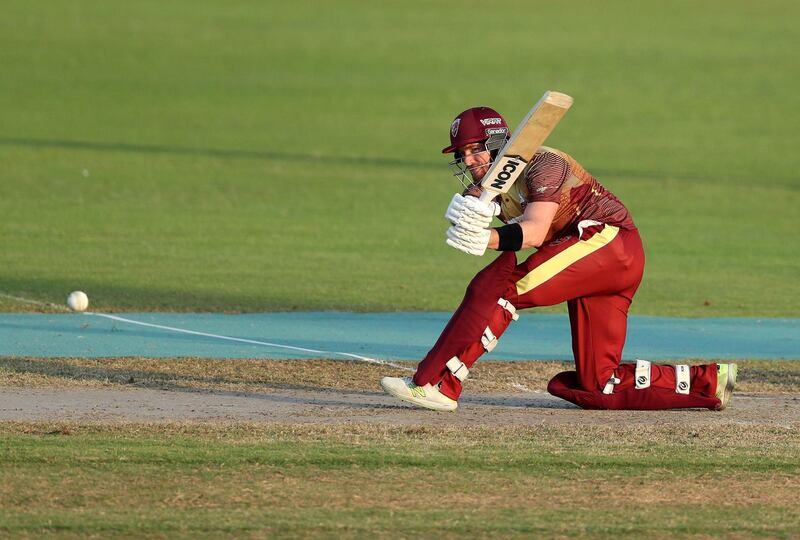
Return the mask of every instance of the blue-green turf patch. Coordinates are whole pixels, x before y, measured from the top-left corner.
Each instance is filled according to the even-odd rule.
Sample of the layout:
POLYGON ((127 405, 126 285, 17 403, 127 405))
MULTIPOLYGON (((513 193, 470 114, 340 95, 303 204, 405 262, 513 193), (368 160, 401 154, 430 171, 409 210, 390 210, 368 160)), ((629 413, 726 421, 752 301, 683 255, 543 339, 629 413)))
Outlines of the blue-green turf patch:
MULTIPOLYGON (((434 342, 449 318, 449 313, 396 313, 290 312, 281 313, 242 314, 130 313, 115 315, 93 314, 0 314, 0 355, 42 357, 119 357, 300 358, 346 358, 356 356, 394 360, 420 360, 434 342)), ((697 319, 634 316, 629 319, 628 341, 624 353, 625 359, 743 358, 756 359, 800 358, 800 319, 713 318, 697 319)), ((564 315, 530 314, 513 323, 501 339, 500 344, 487 358, 501 360, 572 359, 568 318, 564 315)))

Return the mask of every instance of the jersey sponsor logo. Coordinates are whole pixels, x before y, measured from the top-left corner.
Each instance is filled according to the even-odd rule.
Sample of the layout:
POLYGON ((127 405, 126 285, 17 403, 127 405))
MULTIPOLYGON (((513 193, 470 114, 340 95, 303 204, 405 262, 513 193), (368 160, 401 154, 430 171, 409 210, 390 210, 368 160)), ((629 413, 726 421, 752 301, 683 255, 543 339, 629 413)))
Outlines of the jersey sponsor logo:
POLYGON ((456 118, 451 125, 450 131, 451 133, 451 137, 456 137, 460 124, 461 119, 460 118, 456 118))
POLYGON ((502 123, 502 119, 500 118, 487 118, 479 120, 483 126, 497 125, 501 125, 502 123))

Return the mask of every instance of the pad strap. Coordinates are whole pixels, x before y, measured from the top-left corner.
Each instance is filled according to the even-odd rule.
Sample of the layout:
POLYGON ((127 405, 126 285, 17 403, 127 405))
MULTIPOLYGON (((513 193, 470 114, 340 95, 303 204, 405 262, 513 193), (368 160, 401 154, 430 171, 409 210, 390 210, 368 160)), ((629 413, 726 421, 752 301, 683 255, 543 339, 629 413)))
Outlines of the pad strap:
POLYGON ((493 350, 497 344, 497 337, 493 333, 489 327, 487 326, 481 338, 481 343, 487 353, 493 350))
POLYGON ((462 382, 467 379, 469 374, 469 370, 465 364, 456 356, 447 361, 446 366, 457 379, 462 382))
POLYGON ((635 377, 635 389, 639 390, 647 388, 650 386, 651 378, 651 362, 643 360, 636 360, 635 377))
POLYGON ((613 393, 614 386, 620 383, 622 379, 616 378, 618 377, 612 375, 612 376, 608 381, 603 389, 602 393, 608 395, 613 393))
POLYGON ((690 376, 690 369, 688 365, 675 365, 676 388, 675 393, 689 395, 691 383, 690 376))
POLYGON ((514 321, 518 320, 519 316, 517 313, 516 307, 504 298, 499 298, 497 303, 511 314, 514 321))

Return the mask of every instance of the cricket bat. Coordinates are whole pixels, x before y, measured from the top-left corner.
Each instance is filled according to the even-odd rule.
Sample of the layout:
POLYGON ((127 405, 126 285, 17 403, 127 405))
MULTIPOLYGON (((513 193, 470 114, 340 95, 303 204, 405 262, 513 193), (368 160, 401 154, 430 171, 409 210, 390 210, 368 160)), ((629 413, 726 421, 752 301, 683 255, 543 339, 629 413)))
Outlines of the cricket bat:
POLYGON ((563 93, 552 91, 547 91, 526 116, 518 126, 507 143, 500 151, 497 158, 481 183, 483 190, 479 199, 487 203, 500 194, 508 192, 538 149, 556 126, 573 102, 573 98, 563 93))

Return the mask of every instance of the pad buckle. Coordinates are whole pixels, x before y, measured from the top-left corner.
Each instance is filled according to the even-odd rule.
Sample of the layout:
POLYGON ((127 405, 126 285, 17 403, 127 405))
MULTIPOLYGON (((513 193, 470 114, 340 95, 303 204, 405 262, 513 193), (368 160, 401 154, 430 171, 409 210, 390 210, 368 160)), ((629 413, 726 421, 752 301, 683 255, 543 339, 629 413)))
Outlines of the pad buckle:
POLYGON ((612 375, 609 379, 602 391, 602 393, 607 395, 612 394, 614 389, 615 385, 620 384, 621 380, 615 376, 612 375))
POLYGON ((650 386, 651 378, 651 362, 643 360, 636 360, 635 377, 635 389, 639 390, 647 388, 650 386))
POLYGON ((497 344, 497 337, 493 333, 489 327, 487 326, 481 338, 481 343, 487 353, 491 352, 495 348, 497 344))
POLYGON ((467 379, 469 373, 469 369, 456 355, 446 362, 446 366, 457 379, 462 382, 467 379))
POLYGON ((690 376, 690 369, 688 365, 675 365, 676 388, 675 393, 689 395, 691 383, 690 376))
POLYGON ((518 320, 519 318, 516 307, 507 300, 503 298, 499 298, 497 303, 511 314, 514 321, 518 320))

